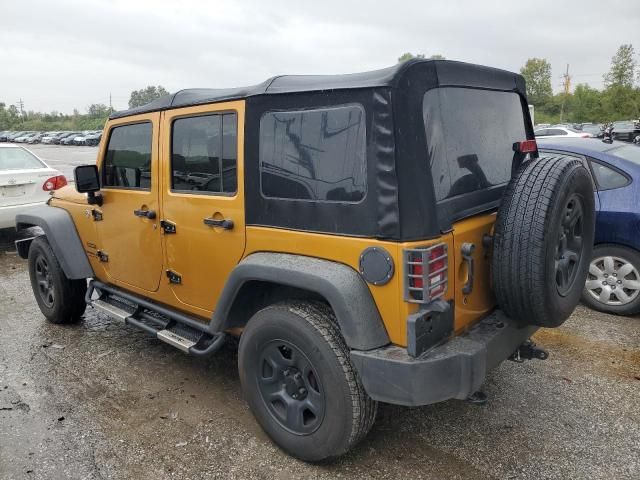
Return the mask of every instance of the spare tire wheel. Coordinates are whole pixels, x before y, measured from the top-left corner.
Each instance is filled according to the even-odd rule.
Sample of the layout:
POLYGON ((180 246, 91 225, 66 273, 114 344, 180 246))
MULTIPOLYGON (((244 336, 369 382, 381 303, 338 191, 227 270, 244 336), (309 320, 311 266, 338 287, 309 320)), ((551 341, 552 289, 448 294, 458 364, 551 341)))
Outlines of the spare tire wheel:
POLYGON ((521 325, 536 325, 546 327, 557 327, 565 321, 577 305, 584 287, 593 247, 595 219, 594 192, 590 173, 579 159, 557 156, 532 161, 523 165, 506 188, 496 220, 492 259, 492 283, 499 307, 508 315, 521 325))

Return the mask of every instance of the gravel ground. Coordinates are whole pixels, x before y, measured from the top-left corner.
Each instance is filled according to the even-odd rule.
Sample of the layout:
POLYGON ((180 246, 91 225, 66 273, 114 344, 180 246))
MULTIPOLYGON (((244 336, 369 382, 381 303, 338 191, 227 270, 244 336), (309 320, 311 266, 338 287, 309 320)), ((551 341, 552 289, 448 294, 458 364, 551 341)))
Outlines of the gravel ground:
MULTIPOLYGON (((58 326, 45 323, 32 296, 26 265, 14 252, 12 231, 0 231, 0 479, 277 478, 394 478, 454 479, 507 478, 638 479, 640 468, 640 319, 605 315, 580 307, 560 329, 539 331, 535 340, 550 351, 550 360, 517 364, 507 361, 490 374, 484 389, 490 401, 482 407, 456 400, 414 409, 381 404, 377 422, 368 437, 347 455, 333 462, 309 466, 280 452, 258 427, 242 398, 236 367, 236 345, 228 345, 212 359, 199 361, 129 327, 123 327, 89 309, 80 325, 58 326)), ((74 163, 92 163, 96 148, 36 146, 33 150, 67 174, 74 163)))

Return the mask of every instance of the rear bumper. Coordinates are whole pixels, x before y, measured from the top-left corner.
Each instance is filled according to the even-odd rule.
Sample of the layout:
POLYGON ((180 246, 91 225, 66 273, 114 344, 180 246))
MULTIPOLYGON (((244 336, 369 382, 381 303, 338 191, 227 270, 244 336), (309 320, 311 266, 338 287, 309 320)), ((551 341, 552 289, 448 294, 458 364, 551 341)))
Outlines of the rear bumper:
POLYGON ((388 403, 410 406, 426 405, 450 399, 465 399, 478 390, 484 382, 487 372, 512 355, 518 347, 538 329, 534 326, 519 328, 501 311, 497 310, 473 326, 468 332, 430 350, 417 358, 409 356, 406 349, 395 346, 388 346, 369 351, 351 351, 351 359, 362 380, 364 388, 373 399, 388 403))
POLYGON ((5 206, 0 206, 0 228, 12 228, 16 226, 15 218, 17 214, 26 213, 31 211, 36 208, 41 207, 46 204, 46 199, 39 202, 19 205, 5 206))

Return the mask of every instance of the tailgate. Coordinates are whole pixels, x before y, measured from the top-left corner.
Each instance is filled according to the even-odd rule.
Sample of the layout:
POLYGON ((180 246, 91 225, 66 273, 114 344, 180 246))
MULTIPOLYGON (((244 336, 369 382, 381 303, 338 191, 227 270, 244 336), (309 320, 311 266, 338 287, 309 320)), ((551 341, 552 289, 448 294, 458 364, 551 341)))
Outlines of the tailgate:
POLYGON ((455 305, 455 331, 459 332, 487 315, 495 307, 495 299, 492 291, 490 279, 490 262, 489 249, 483 245, 483 237, 491 233, 496 217, 495 213, 475 216, 456 222, 453 229, 453 267, 451 272, 455 305))

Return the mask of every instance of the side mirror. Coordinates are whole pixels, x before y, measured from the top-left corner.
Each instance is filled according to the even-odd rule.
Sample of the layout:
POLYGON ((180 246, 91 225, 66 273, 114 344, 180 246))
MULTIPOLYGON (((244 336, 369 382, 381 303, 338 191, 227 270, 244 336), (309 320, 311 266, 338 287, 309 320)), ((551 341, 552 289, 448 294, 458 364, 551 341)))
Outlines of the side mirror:
POLYGON ((100 190, 100 182, 98 169, 96 165, 83 165, 75 168, 74 173, 75 184, 76 190, 80 193, 88 193, 88 203, 92 205, 95 204, 102 205, 102 196, 94 194, 100 190))

